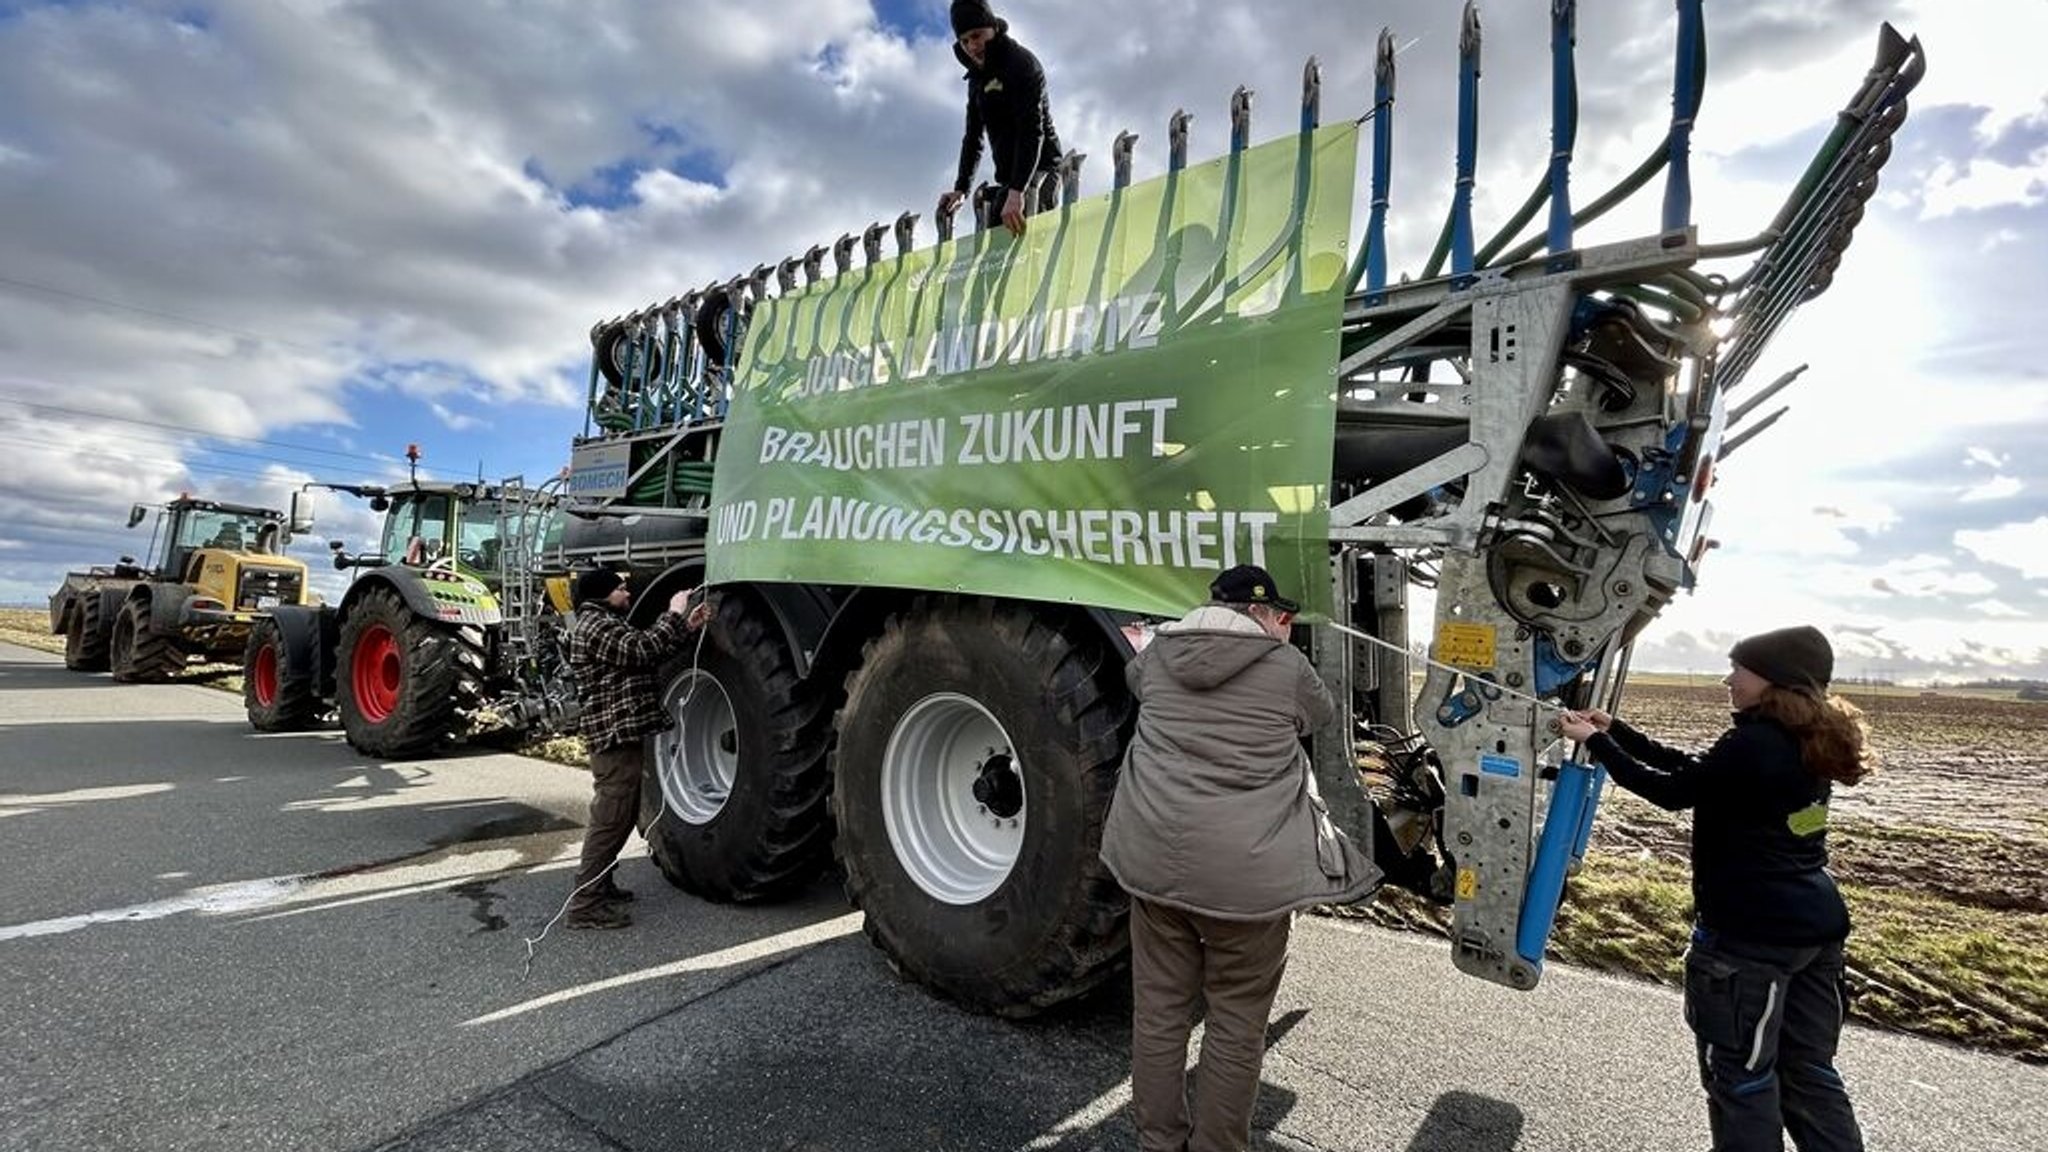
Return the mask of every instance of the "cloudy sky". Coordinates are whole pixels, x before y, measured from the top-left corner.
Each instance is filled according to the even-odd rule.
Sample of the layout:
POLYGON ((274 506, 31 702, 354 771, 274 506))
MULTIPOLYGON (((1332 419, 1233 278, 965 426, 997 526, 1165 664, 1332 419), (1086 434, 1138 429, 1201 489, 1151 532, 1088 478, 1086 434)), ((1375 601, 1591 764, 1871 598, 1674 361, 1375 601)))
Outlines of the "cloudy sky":
MULTIPOLYGON (((120 526, 127 505, 190 491, 278 505, 299 481, 394 478, 410 441, 437 477, 552 474, 578 431, 591 323, 930 203, 951 177, 962 93, 937 0, 576 0, 186 0, 178 3, 0 2, 0 603, 40 603, 67 568, 143 546, 120 526)), ((1697 593, 1669 609, 1639 650, 1638 667, 1715 670, 1735 634, 1804 619, 1829 628, 1848 672, 1910 678, 2048 674, 2048 394, 2029 338, 2048 305, 2048 262, 2038 258, 2048 211, 2048 85, 2032 54, 2048 35, 2044 0, 1709 0, 1710 81, 1696 140, 1695 214, 1706 240, 1741 238, 1763 228, 1868 65, 1881 20, 1923 39, 1931 65, 1880 192, 1831 291, 1788 325, 1752 379, 1810 362, 1786 419, 1728 463, 1715 492, 1718 538, 1697 593)), ((1290 130, 1303 60, 1322 57, 1327 118, 1366 111, 1376 30, 1390 23, 1402 44, 1393 265, 1420 266, 1449 192, 1457 9, 1445 0, 1014 0, 997 6, 1047 65, 1058 128, 1100 190, 1117 130, 1139 132, 1139 178, 1163 168, 1166 118, 1180 105, 1195 113, 1193 156, 1222 151, 1232 86, 1258 91, 1255 139, 1290 130)), ((1575 186, 1588 198, 1651 149, 1669 113, 1670 0, 1602 0, 1580 13, 1581 124, 1575 186)), ((1479 216, 1483 235, 1518 203, 1548 153, 1544 3, 1500 0, 1487 9, 1479 216)), ((367 540, 370 517, 331 498, 315 535, 367 540)), ((1655 195, 1582 240, 1650 232, 1655 195)))

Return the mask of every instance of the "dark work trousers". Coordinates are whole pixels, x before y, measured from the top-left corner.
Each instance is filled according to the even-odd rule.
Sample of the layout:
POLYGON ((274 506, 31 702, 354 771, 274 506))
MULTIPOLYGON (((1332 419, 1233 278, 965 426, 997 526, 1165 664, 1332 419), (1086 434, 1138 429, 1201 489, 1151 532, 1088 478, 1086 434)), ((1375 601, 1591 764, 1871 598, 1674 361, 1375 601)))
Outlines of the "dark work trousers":
POLYGON ((590 752, 589 759, 594 788, 579 870, 575 878, 575 893, 570 906, 571 911, 587 910, 600 903, 606 885, 596 882, 615 861, 634 827, 639 805, 639 792, 648 741, 635 740, 590 752))
POLYGON ((1243 1152, 1249 1145, 1251 1118, 1259 1084, 1269 1014, 1284 971, 1292 916, 1254 921, 1233 921, 1187 912, 1132 896, 1130 919, 1133 1001, 1132 1048, 1133 1111, 1142 1152, 1243 1152), (1207 1005, 1191 1116, 1185 1081, 1187 1049, 1198 1003, 1207 1005))
POLYGON ((1700 1076, 1708 1095, 1710 1126, 1715 1152, 1781 1152, 1786 1132, 1799 1152, 1860 1152, 1865 1146, 1842 1078, 1833 1065, 1845 1013, 1843 943, 1803 947, 1779 946, 1739 940, 1702 928, 1696 930, 1685 963, 1685 1012, 1696 1038, 1700 1076))

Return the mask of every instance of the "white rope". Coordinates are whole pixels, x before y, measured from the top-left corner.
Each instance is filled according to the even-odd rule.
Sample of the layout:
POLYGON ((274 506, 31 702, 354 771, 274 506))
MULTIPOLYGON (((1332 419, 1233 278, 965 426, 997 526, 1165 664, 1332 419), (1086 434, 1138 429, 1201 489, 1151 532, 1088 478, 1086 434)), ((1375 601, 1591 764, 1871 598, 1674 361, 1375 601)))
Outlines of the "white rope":
MULTIPOLYGON (((1338 623, 1333 620, 1325 620, 1325 624, 1338 631, 1408 657, 1419 660, 1428 666, 1478 679, 1470 670, 1439 662, 1424 656, 1417 657, 1405 647, 1338 623)), ((1484 682, 1490 689, 1511 697, 1529 702, 1539 707, 1559 712, 1569 711, 1560 705, 1488 680, 1484 682)))

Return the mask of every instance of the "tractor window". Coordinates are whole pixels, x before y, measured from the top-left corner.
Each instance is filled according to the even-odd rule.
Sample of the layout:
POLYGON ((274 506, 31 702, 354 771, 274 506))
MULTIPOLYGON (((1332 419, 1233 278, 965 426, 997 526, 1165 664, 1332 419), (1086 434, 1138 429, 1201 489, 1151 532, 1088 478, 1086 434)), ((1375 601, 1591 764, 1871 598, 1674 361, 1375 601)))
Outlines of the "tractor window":
POLYGON ((463 565, 479 572, 495 573, 500 549, 498 518, 501 506, 495 501, 480 500, 465 509, 458 542, 458 558, 463 565))
POLYGON ((450 500, 446 495, 435 494, 423 497, 418 504, 419 516, 416 535, 421 538, 428 563, 441 559, 446 553, 450 524, 450 500))
POLYGON ((440 493, 414 494, 398 495, 387 513, 381 553, 393 561, 411 564, 428 564, 444 556, 449 520, 449 497, 440 493))
POLYGON ((175 545, 179 548, 214 548, 243 551, 254 547, 266 521, 260 517, 215 510, 191 509, 185 513, 175 545))

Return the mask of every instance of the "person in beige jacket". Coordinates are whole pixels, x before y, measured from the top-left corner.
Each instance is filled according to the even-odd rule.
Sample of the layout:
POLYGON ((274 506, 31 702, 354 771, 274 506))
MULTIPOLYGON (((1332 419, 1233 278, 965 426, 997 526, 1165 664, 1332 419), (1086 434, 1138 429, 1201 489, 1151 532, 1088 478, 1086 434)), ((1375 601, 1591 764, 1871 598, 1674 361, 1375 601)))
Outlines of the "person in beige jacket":
POLYGON ((1140 709, 1103 834, 1102 858, 1130 897, 1133 1110, 1143 1152, 1239 1152, 1248 1147, 1268 1017, 1283 974, 1292 912, 1307 905, 1358 901, 1377 889, 1382 874, 1329 820, 1299 739, 1333 719, 1332 698, 1304 654, 1287 642, 1298 605, 1280 595, 1266 570, 1245 564, 1222 573, 1211 586, 1211 602, 1162 627, 1126 670, 1140 709), (1199 1003, 1207 1017, 1191 1113, 1184 1082, 1188 1042, 1199 1003))

